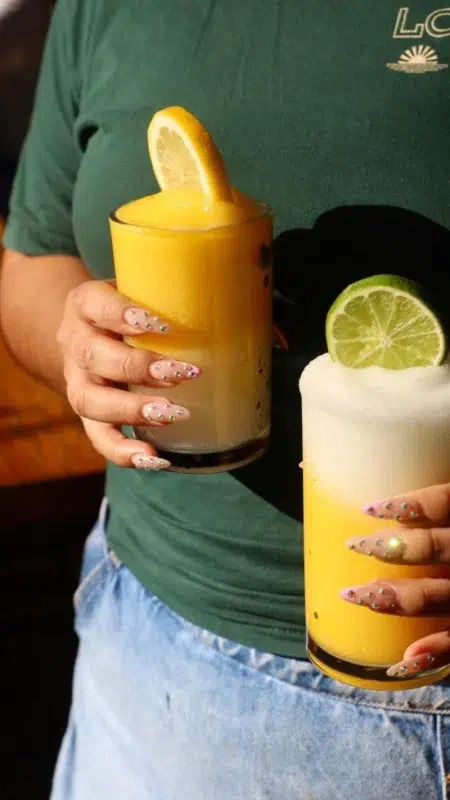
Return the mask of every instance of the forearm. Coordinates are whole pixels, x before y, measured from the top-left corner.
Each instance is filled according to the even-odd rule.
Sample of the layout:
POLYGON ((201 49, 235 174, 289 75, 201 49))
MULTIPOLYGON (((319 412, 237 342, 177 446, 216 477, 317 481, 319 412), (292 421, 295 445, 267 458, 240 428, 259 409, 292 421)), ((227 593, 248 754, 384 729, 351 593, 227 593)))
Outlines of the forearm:
POLYGON ((56 341, 56 334, 61 321, 67 296, 71 290, 91 277, 81 260, 75 257, 59 255, 39 256, 28 256, 12 251, 5 251, 0 276, 0 317, 3 336, 9 349, 18 362, 33 376, 65 395, 65 384, 61 351, 56 341))

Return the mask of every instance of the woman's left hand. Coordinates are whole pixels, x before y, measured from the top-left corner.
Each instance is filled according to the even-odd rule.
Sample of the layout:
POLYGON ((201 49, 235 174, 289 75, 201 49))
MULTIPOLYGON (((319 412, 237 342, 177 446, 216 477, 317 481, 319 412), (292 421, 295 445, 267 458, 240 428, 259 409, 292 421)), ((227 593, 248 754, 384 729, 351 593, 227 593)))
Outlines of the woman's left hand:
MULTIPOLYGON (((450 483, 430 487, 370 504, 364 508, 364 513, 382 520, 396 520, 399 524, 398 529, 382 529, 373 535, 346 540, 346 544, 353 552, 386 562, 404 565, 449 565, 448 577, 388 580, 380 579, 369 584, 350 587, 342 590, 341 595, 345 601, 369 608, 375 613, 393 614, 404 616, 450 616, 450 483)), ((387 674, 391 676, 408 677, 430 669, 450 664, 450 628, 444 627, 442 631, 427 636, 411 644, 404 653, 403 660, 389 669, 387 674)))

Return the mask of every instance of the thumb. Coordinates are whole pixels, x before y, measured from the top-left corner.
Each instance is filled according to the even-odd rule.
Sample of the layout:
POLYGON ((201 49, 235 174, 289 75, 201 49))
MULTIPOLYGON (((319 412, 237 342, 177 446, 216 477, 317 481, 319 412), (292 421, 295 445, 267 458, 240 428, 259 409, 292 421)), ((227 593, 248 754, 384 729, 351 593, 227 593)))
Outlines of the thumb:
POLYGON ((363 508, 364 514, 382 519, 391 519, 403 523, 441 525, 450 520, 450 483, 427 487, 382 500, 370 503, 363 508))

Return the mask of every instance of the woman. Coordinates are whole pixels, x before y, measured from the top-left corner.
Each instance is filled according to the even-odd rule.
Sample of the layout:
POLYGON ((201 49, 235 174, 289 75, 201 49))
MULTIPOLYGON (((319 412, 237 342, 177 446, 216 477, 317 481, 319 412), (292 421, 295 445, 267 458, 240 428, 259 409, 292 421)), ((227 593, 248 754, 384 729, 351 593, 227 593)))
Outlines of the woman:
MULTIPOLYGON (((449 101, 444 67, 450 54, 444 16, 426 24, 434 8, 421 0, 411 20, 386 4, 367 10, 359 4, 299 3, 295 0, 217 0, 136 2, 59 0, 50 31, 30 130, 17 174, 5 242, 8 249, 2 276, 2 317, 6 339, 18 359, 33 373, 67 395, 95 447, 109 460, 106 495, 97 526, 87 542, 82 582, 75 597, 79 652, 75 671, 73 705, 54 780, 52 800, 248 798, 252 800, 321 800, 344 797, 374 800, 393 794, 400 800, 436 800, 444 795, 450 748, 448 721, 450 694, 446 684, 405 693, 368 693, 337 683, 319 674, 305 658, 300 534, 298 374, 310 356, 323 350, 323 314, 336 293, 354 278, 381 271, 441 274, 448 252, 448 136, 442 121, 449 101), (225 155, 232 182, 248 194, 267 200, 276 211, 277 316, 290 341, 289 354, 274 351, 273 440, 269 454, 255 464, 229 474, 188 476, 167 472, 150 445, 125 437, 119 426, 142 423, 142 409, 159 383, 153 363, 164 358, 164 331, 158 354, 134 350, 121 343, 120 335, 140 335, 130 323, 142 313, 115 291, 107 219, 112 207, 156 190, 147 155, 145 130, 155 110, 173 104, 185 106, 206 123, 225 155), (436 53, 428 74, 391 68, 419 35, 436 53), (127 382, 148 386, 148 396, 126 393, 127 382)), ((450 485, 416 492, 426 523, 433 521, 442 559, 448 559, 450 485)), ((400 603, 414 597, 415 613, 426 613, 428 600, 448 609, 450 580, 435 597, 432 584, 396 587, 400 603)), ((447 631, 426 642, 427 652, 450 662, 447 631)), ((415 531, 425 552, 430 531, 415 531)), ((412 643, 404 659, 415 657, 423 643, 412 643)))

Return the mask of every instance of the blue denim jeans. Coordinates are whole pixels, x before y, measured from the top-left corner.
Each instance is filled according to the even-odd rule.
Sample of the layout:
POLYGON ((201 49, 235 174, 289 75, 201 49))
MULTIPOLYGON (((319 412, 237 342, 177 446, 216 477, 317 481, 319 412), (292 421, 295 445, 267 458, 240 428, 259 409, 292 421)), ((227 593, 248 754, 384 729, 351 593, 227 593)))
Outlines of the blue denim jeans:
POLYGON ((377 693, 355 689, 328 679, 307 662, 257 651, 202 630, 178 616, 147 590, 106 546, 103 505, 100 519, 87 541, 81 584, 75 596, 76 626, 80 642, 75 670, 72 709, 55 772, 52 800, 339 800, 442 800, 449 796, 450 774, 450 687, 439 685, 407 692, 377 693))

